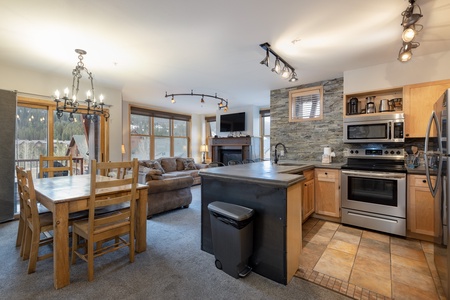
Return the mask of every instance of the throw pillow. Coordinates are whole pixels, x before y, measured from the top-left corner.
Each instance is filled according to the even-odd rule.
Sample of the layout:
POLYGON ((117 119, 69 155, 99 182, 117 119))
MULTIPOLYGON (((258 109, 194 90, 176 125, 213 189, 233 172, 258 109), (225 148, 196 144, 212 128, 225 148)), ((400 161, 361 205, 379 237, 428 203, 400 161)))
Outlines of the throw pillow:
POLYGON ((193 159, 186 159, 184 162, 184 166, 185 168, 183 169, 188 170, 195 170, 197 169, 195 163, 193 159))
POLYGON ((151 161, 150 160, 147 164, 148 167, 151 168, 155 169, 160 170, 163 175, 165 172, 161 165, 158 161, 154 160, 151 161))

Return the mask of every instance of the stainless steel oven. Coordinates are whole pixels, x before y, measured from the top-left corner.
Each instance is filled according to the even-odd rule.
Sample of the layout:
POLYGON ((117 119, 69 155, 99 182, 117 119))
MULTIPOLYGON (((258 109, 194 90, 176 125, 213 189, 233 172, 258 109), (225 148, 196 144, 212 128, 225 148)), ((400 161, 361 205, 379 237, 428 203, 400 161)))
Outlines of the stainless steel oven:
POLYGON ((404 113, 387 113, 379 115, 367 115, 349 116, 344 119, 344 143, 404 143, 404 113))
POLYGON ((372 149, 362 149, 352 150, 353 152, 347 160, 347 164, 343 166, 341 173, 341 179, 342 223, 399 235, 406 236, 406 170, 403 163, 404 155, 403 149, 372 149))

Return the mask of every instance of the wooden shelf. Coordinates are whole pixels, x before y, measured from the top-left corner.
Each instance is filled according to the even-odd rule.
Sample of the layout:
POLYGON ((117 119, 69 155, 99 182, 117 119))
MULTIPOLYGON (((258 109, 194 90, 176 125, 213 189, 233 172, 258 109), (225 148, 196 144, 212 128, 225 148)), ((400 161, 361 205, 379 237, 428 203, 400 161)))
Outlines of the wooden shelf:
MULTIPOLYGON (((354 116, 356 115, 348 115, 347 112, 349 100, 352 98, 357 98, 359 101, 359 106, 360 104, 359 110, 366 108, 366 104, 367 102, 366 97, 375 96, 374 100, 377 113, 371 114, 372 115, 380 114, 378 115, 384 114, 379 112, 378 113, 379 108, 380 100, 385 99, 403 98, 403 87, 395 88, 381 90, 364 92, 349 94, 344 95, 344 100, 343 111, 344 117, 354 116)), ((393 111, 396 112, 403 112, 403 108, 401 111, 393 111)), ((363 114, 356 114, 359 115, 365 115, 363 114)))

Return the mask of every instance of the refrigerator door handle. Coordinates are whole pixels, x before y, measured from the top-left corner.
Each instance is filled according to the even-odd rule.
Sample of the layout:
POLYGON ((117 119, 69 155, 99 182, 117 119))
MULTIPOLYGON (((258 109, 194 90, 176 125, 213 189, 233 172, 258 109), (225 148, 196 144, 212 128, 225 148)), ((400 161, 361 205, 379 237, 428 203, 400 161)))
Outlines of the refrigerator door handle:
POLYGON ((434 197, 436 196, 440 183, 442 175, 441 173, 442 169, 443 158, 442 149, 440 123, 435 111, 433 111, 430 117, 428 124, 425 141, 424 152, 424 158, 426 175, 428 184, 430 191, 434 197), (436 182, 434 188, 433 186, 430 175, 427 153, 428 153, 428 146, 430 137, 431 129, 434 120, 437 132, 438 144, 439 149, 437 154, 439 155, 438 160, 438 169, 436 182))

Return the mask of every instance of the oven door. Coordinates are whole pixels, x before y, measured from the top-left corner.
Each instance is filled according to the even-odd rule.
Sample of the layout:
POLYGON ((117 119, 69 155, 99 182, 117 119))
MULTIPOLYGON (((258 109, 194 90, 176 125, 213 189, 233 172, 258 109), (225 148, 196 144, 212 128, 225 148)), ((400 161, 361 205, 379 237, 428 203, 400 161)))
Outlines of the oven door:
POLYGON ((391 121, 361 121, 355 122, 344 123, 344 143, 363 143, 367 142, 370 143, 375 142, 380 143, 387 142, 391 142, 392 135, 391 130, 391 121))
POLYGON ((352 209, 402 218, 406 218, 406 173, 396 173, 369 171, 351 170, 342 170, 341 174, 342 186, 342 207, 352 209))

